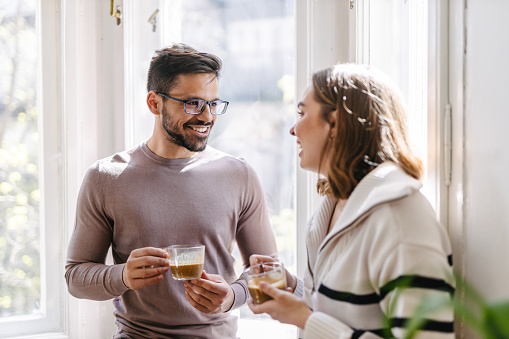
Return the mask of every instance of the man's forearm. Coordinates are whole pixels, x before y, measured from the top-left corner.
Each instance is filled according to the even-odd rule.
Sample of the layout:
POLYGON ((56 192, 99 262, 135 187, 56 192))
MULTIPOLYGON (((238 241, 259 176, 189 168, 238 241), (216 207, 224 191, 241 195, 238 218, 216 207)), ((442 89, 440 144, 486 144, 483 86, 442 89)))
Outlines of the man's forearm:
POLYGON ((68 288, 70 294, 77 298, 95 300, 109 300, 122 294, 128 290, 122 280, 122 273, 124 264, 114 265, 105 265, 97 263, 75 263, 67 261, 65 276, 68 288))

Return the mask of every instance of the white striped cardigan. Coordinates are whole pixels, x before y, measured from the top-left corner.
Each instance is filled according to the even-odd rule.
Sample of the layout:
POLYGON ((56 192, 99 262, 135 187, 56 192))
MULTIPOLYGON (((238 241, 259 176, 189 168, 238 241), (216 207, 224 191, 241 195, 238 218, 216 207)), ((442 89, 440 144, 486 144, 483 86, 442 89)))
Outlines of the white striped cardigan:
MULTIPOLYGON (((302 296, 313 311, 304 328, 304 339, 402 338, 405 332, 402 324, 413 315, 415 307, 425 298, 433 296, 451 298, 454 292, 451 247, 447 232, 437 220, 432 208, 420 191, 421 183, 407 175, 394 163, 384 163, 370 173, 359 183, 345 204, 338 220, 327 235, 327 230, 337 201, 327 195, 309 221, 306 239, 307 243, 308 265, 304 281, 300 280, 295 293, 302 296), (403 281, 408 287, 402 290, 395 288, 403 281)), ((453 320, 453 310, 447 309, 430 317, 423 329, 415 338, 444 339, 454 339, 453 320)))

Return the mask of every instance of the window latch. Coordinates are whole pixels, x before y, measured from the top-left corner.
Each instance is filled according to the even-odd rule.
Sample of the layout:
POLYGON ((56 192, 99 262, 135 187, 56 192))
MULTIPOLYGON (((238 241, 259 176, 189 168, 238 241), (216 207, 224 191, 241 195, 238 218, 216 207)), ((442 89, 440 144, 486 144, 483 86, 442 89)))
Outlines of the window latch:
POLYGON ((121 23, 121 15, 120 6, 117 6, 115 9, 115 0, 110 0, 110 16, 116 18, 117 24, 118 27, 121 23))
POLYGON ((159 11, 159 9, 156 9, 151 15, 148 20, 148 23, 152 25, 152 31, 154 32, 156 31, 157 19, 156 17, 159 11))

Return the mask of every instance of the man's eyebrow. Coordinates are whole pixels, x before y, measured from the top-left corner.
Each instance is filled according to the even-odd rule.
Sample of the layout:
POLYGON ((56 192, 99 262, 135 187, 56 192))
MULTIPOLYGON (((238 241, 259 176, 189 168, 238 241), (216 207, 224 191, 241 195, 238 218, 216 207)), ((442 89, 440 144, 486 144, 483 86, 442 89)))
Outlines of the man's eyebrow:
POLYGON ((304 106, 306 105, 302 102, 300 102, 297 104, 297 108, 301 108, 299 107, 304 106))
MULTIPOLYGON (((208 101, 204 99, 196 96, 189 96, 181 98, 183 100, 201 100, 208 101)), ((214 98, 216 99, 209 100, 211 101, 222 100, 218 97, 214 98)))

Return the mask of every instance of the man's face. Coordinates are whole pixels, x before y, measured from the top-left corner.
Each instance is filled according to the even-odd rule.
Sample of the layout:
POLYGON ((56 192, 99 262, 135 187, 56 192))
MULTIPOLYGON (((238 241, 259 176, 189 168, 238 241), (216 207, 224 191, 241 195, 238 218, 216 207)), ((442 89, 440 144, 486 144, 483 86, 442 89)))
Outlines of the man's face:
MULTIPOLYGON (((170 99, 166 99, 162 109, 162 124, 169 141, 192 152, 199 152, 204 150, 206 146, 210 131, 215 121, 216 116, 210 113, 210 107, 207 105, 201 114, 193 115, 185 113, 184 108, 184 103, 170 99)), ((217 78, 212 74, 202 73, 192 74, 180 75, 177 79, 177 84, 168 95, 182 100, 199 99, 210 101, 218 99, 218 83, 217 78)))

